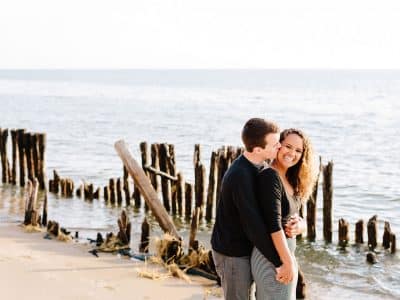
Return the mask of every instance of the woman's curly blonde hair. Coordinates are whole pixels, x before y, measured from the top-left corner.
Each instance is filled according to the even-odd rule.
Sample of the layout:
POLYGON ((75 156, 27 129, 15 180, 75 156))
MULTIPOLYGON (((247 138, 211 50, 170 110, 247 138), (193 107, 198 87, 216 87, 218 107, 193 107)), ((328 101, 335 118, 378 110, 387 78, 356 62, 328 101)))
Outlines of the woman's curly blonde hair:
POLYGON ((315 181, 314 158, 314 153, 312 145, 310 140, 306 134, 299 129, 291 128, 285 130, 281 132, 280 137, 280 142, 282 142, 287 136, 291 134, 295 134, 299 136, 303 141, 303 152, 301 157, 298 163, 288 169, 286 173, 286 177, 294 189, 294 193, 296 197, 300 198, 302 203, 306 202, 311 194, 315 181))

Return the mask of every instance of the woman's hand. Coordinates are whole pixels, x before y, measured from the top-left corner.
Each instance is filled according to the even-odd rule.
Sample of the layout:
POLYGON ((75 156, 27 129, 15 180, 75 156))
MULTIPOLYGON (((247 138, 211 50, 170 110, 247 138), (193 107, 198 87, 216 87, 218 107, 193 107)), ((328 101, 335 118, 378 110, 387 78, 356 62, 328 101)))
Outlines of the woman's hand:
POLYGON ((306 225, 304 219, 302 218, 297 214, 291 216, 285 226, 285 233, 287 237, 292 238, 299 234, 300 234, 305 231, 306 227, 306 225))
POLYGON ((295 262, 292 260, 288 261, 290 262, 284 263, 280 266, 281 267, 276 268, 276 280, 284 284, 289 284, 293 279, 295 275, 294 273, 296 269, 295 268, 295 262))

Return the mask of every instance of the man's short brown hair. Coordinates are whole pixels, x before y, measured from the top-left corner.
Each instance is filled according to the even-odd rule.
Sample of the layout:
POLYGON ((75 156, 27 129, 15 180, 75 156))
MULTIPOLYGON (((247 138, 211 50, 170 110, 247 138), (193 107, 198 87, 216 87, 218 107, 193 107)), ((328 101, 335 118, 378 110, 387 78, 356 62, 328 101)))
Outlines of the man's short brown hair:
POLYGON ((254 147, 258 147, 265 148, 266 144, 265 138, 268 134, 273 133, 279 133, 279 128, 277 124, 271 121, 268 121, 262 118, 250 118, 245 124, 242 130, 242 140, 245 147, 247 151, 252 152, 254 147))

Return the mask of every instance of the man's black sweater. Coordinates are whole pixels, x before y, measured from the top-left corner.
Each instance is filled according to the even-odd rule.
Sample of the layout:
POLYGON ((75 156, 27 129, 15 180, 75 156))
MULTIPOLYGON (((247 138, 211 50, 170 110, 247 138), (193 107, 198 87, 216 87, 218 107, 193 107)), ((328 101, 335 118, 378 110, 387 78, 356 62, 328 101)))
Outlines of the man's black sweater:
POLYGON ((271 261, 277 253, 273 250, 271 237, 267 230, 262 218, 260 210, 255 197, 255 187, 258 170, 251 162, 242 155, 234 161, 223 177, 220 196, 216 214, 216 218, 211 239, 212 248, 216 251, 226 256, 237 257, 250 256, 254 245, 257 247, 263 255, 271 261))

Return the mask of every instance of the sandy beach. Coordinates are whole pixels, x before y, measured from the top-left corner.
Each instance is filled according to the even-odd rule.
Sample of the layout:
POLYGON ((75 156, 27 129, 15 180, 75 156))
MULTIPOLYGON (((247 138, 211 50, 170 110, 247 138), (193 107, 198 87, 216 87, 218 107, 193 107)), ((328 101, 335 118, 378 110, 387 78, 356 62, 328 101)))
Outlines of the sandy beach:
POLYGON ((101 253, 96 257, 87 251, 91 249, 91 245, 72 242, 67 243, 55 240, 44 239, 45 232, 28 233, 21 227, 16 224, 0 224, 0 231, 0 287, 2 299, 97 299, 184 299, 188 300, 203 299, 219 299, 206 292, 215 287, 215 283, 201 277, 191 276, 192 284, 176 278, 169 278, 158 280, 152 280, 139 277, 137 271, 146 267, 150 270, 163 271, 160 267, 152 265, 146 265, 142 262, 111 254, 101 253))

